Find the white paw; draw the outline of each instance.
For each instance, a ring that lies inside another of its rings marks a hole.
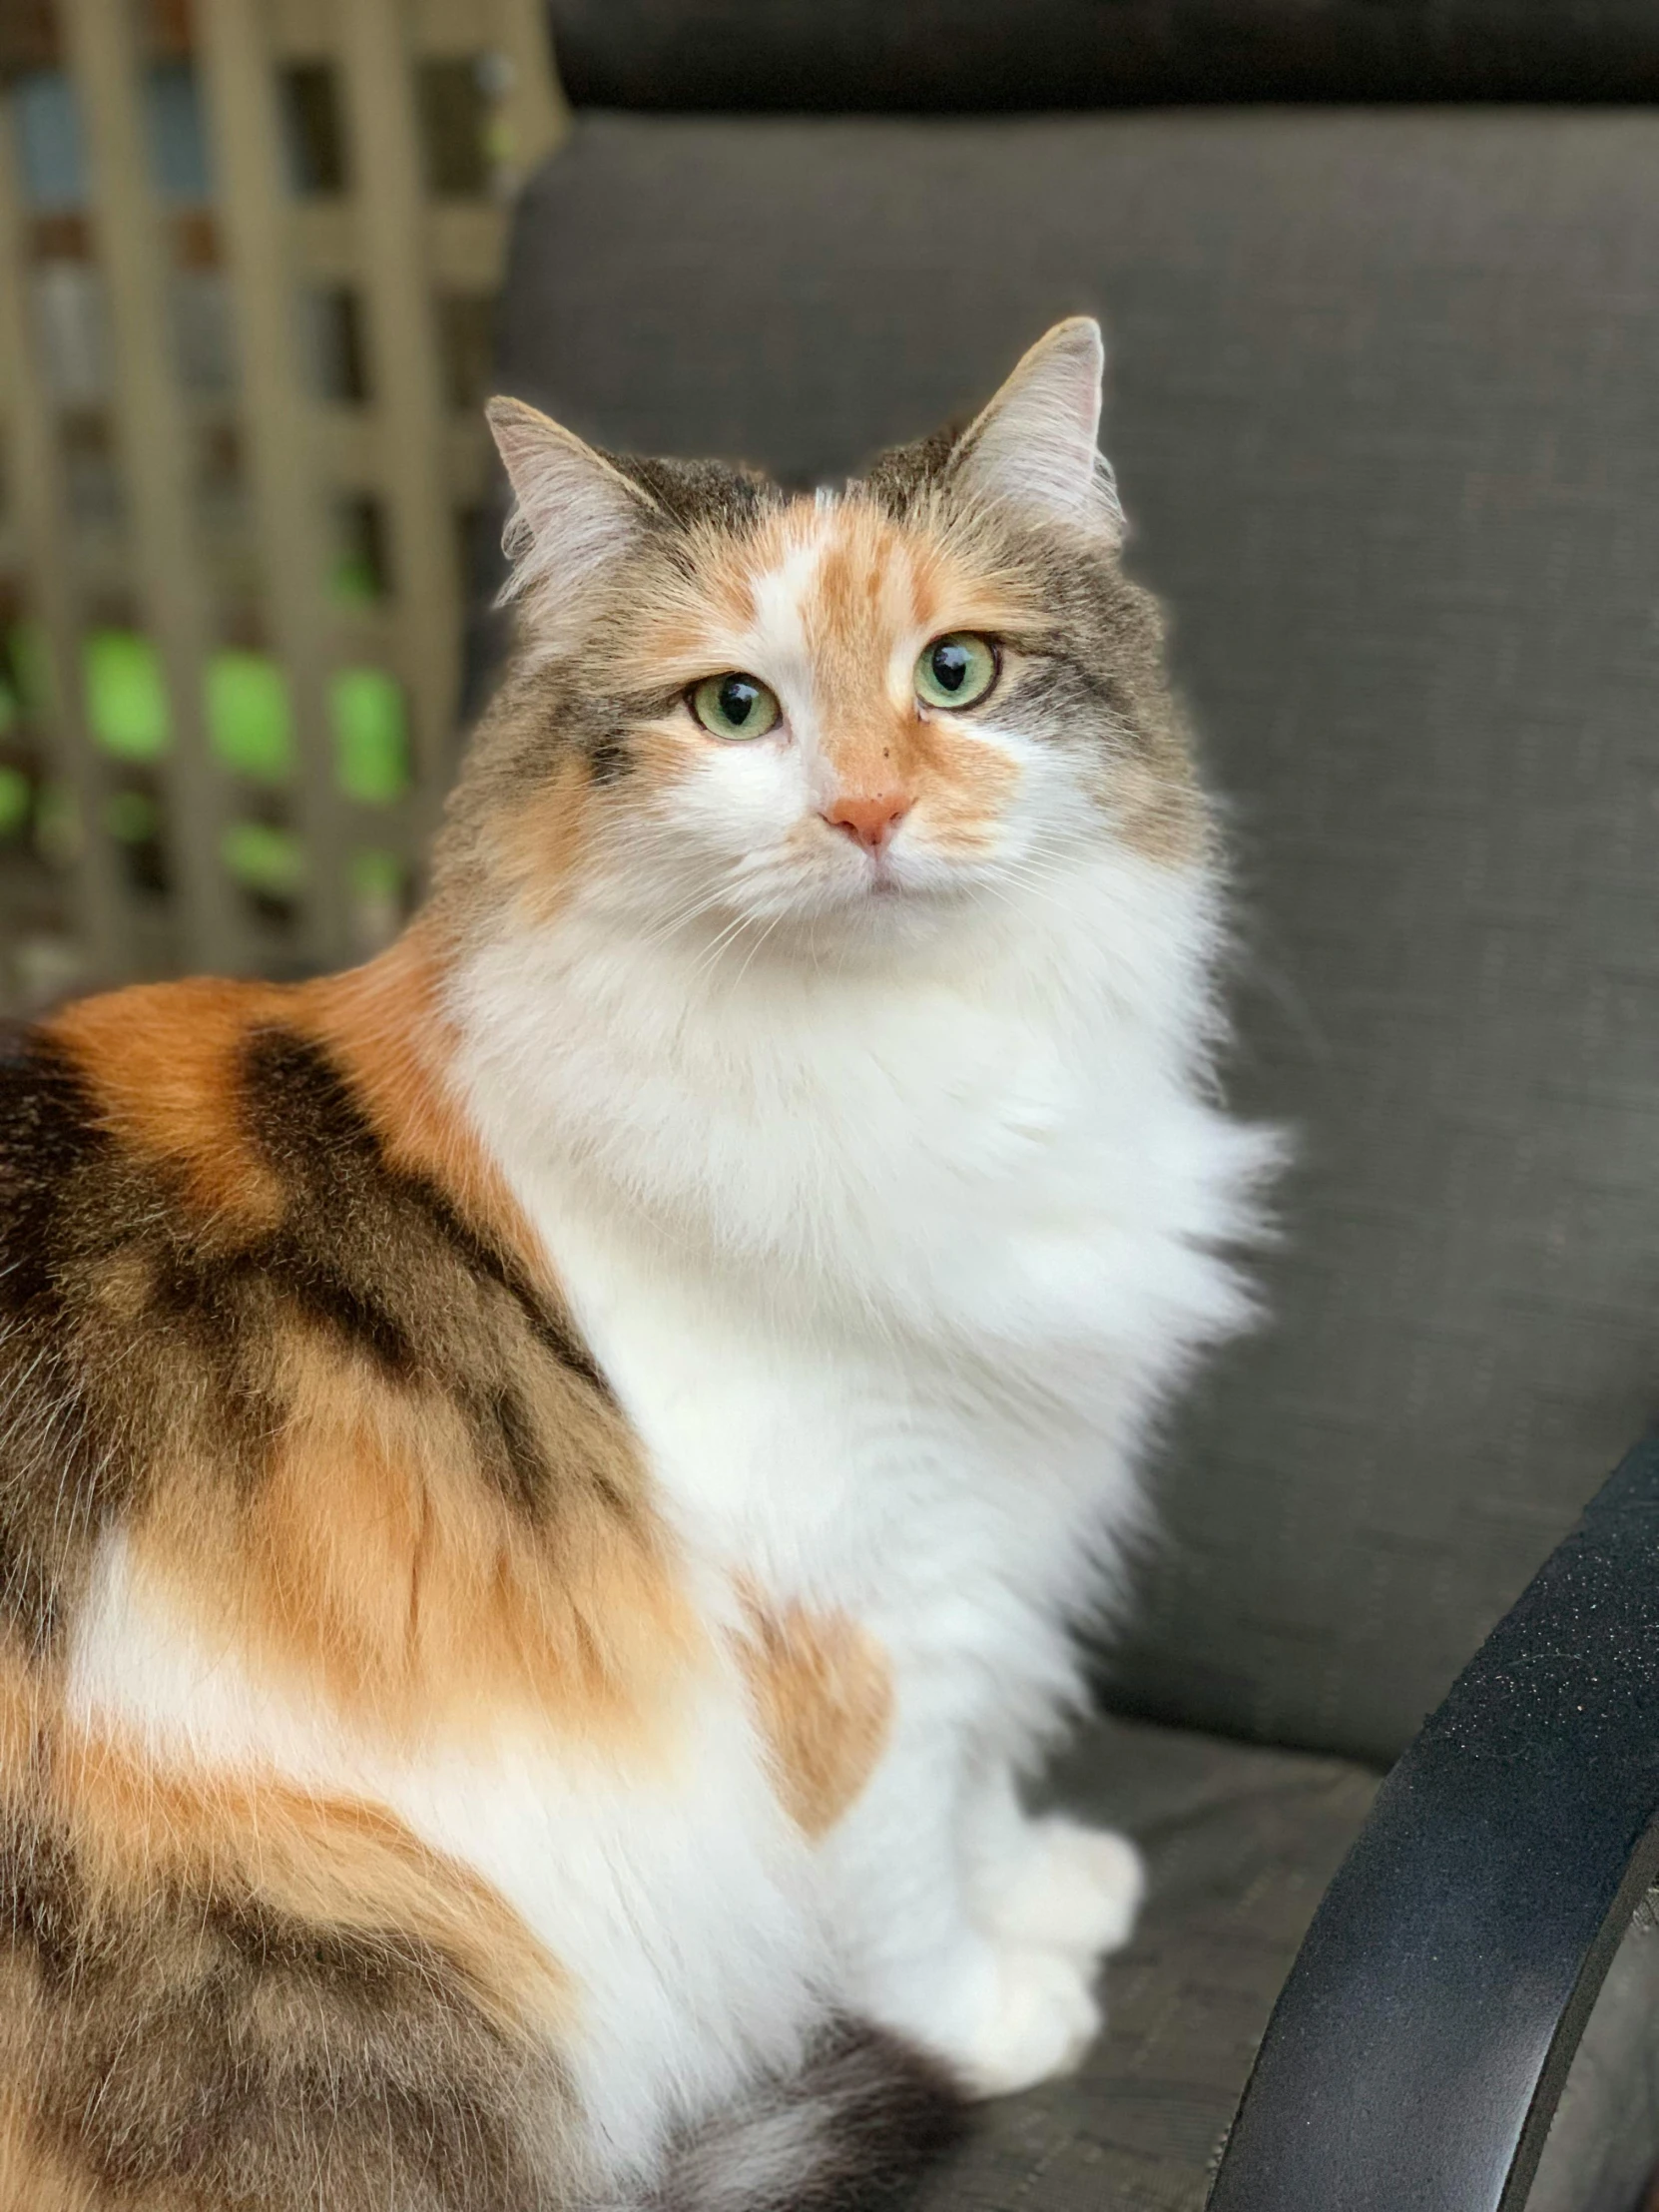
[[[1132,1844],[1114,1832],[1094,1830],[1056,1814],[1031,1823],[1027,1848],[1009,1881],[988,1902],[988,1917],[998,1936],[1023,1944],[1045,1946],[1091,1962],[1121,1947],[1131,1934],[1146,1886],[1141,1858]]]
[[[996,2004],[969,2048],[954,2053],[970,2093],[983,2098],[1010,2094],[1075,2070],[1103,2021],[1085,1966],[1050,1949],[1009,1945],[998,1953]]]

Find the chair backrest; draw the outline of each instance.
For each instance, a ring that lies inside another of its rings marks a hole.
[[[743,454],[805,481],[971,404],[1052,317],[1100,309],[1113,353],[1106,434],[1136,532],[1132,561],[1175,610],[1179,666],[1232,827],[1244,918],[1235,1091],[1244,1108],[1297,1125],[1302,1164],[1285,1191],[1285,1246],[1265,1264],[1275,1325],[1228,1359],[1169,1438],[1157,1479],[1165,1529],[1112,1672],[1120,1702],[1219,1729],[1389,1757],[1653,1409],[1659,1365],[1659,118],[1630,113],[1297,110],[969,119],[584,116],[522,205],[504,312],[503,381],[604,440],[645,449]]]
[[[678,112],[1022,112],[1192,101],[1637,101],[1659,96],[1659,17],[1641,0],[549,0],[565,89],[578,105]]]

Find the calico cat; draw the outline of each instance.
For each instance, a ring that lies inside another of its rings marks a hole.
[[[1119,504],[1097,445],[1101,340],[1081,319],[1049,332],[970,426],[888,454],[845,490],[796,498],[748,471],[603,456],[522,404],[490,410],[513,489],[519,656],[471,745],[421,915],[368,967],[312,984],[188,981],[94,997],[9,1039],[0,1085],[0,2203],[32,2212],[515,2212],[578,2206],[828,2207],[878,2204],[951,2134],[961,2098],[1016,2089],[1073,2065],[1096,2028],[1095,1966],[1131,1926],[1141,1876],[1125,1841],[1022,1810],[1017,1785],[1078,1703],[1073,1627],[1097,1601],[1136,1515],[1135,1451],[1173,1383],[1248,1308],[1224,1249],[1247,1229],[1272,1146],[1224,1117],[1212,1088],[1221,903],[1215,838],[1163,673],[1157,612],[1121,571]]]

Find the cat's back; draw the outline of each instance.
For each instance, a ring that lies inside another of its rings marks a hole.
[[[321,2126],[312,2080],[367,2114],[412,2078],[410,2138],[361,2152],[368,2202],[410,2201],[431,2141],[466,2143],[440,2201],[490,2207],[554,2201],[574,2076],[589,2127],[621,2158],[647,2154],[676,2096],[731,2094],[757,2020],[784,2047],[813,2006],[803,1836],[857,1788],[879,1741],[884,1683],[861,1644],[786,1624],[752,1653],[689,1583],[659,1515],[642,1445],[444,1089],[440,1020],[413,951],[317,986],[207,982],[134,987],[0,1037],[0,2084],[43,2037],[56,2054],[17,2116],[0,2087],[0,2184],[14,2133],[36,2141],[70,2111],[76,2161],[147,2157],[164,2187],[181,2142],[207,2171],[254,2160],[274,2207],[311,2203],[295,2136]],[[840,1653],[869,1678],[832,1807],[794,1785],[791,1728]],[[201,2132],[187,2116],[222,2093],[235,2122]],[[262,2043],[278,1996],[305,2030]],[[109,2059],[136,2016],[149,2022],[131,2063]],[[688,2060],[680,2020],[717,2023]]]
[[[20,1235],[34,1205],[84,1157],[95,1136],[95,1117],[84,1083],[71,1060],[44,1028],[11,1019],[0,1024],[0,1230],[10,1243]]]
[[[184,1253],[199,1261],[256,1194],[253,1173],[238,1175],[237,1053],[273,1000],[271,992],[229,984],[181,983],[107,994],[33,1024],[7,1023],[0,1030],[0,1541],[4,1627],[39,1657],[58,1641],[102,1534],[131,1504],[153,1439],[143,1434],[158,1393],[157,1353],[178,1335],[175,1297]],[[177,1357],[160,1363],[178,1380]]]
[[[212,980],[141,986],[85,1001],[0,1042],[0,1623],[42,1654],[67,1634],[112,1537],[139,1539],[176,1596],[310,1678],[362,1693],[384,1714],[434,1688],[387,1593],[411,1591],[436,1519],[468,1551],[470,1570],[503,1552],[540,1576],[550,1515],[585,1531],[592,1554],[646,1561],[654,1543],[639,1454],[607,1383],[565,1314],[556,1283],[538,1278],[483,1162],[446,1106],[420,1020],[421,975],[405,967],[297,987]],[[335,1522],[326,1548],[315,1541],[319,1469],[333,1469]]]

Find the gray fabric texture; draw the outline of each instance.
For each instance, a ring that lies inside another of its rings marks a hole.
[[[1648,0],[552,0],[549,11],[562,79],[578,105],[661,110],[941,112],[1087,108],[1166,101],[1325,100],[1645,100],[1659,95],[1659,14]]]
[[[1256,1749],[1143,1724],[1116,1722],[1091,1730],[1055,1777],[1055,1797],[1093,1820],[1131,1833],[1146,1853],[1152,1886],[1140,1928],[1105,1975],[1108,2029],[1077,2077],[979,2110],[969,2143],[925,2188],[919,2212],[1011,2212],[1035,2204],[1047,2212],[1197,2212],[1271,2009],[1320,1897],[1370,1808],[1377,1776],[1344,1762]]]
[[[980,2110],[962,2152],[929,2181],[917,2212],[1197,2212],[1269,2016],[1320,1899],[1369,1812],[1378,1776],[1346,1762],[1266,1750],[1119,1719],[1090,1728],[1055,1772],[1047,1797],[1086,1818],[1133,1835],[1148,1859],[1149,1899],[1133,1940],[1105,1972],[1107,2030],[1077,2077]],[[1527,2212],[1635,2212],[1659,2155],[1659,1925],[1651,1899],[1637,1911],[1590,2016],[1526,2202]]]
[[[1576,2053],[1526,2205],[1526,2212],[1632,2212],[1645,2201],[1645,2185],[1659,2166],[1659,1919],[1652,1896],[1638,1909],[1615,1956]]]
[[[1244,112],[954,122],[584,120],[523,203],[505,308],[503,382],[605,440],[647,449],[744,455],[806,480],[981,399],[1045,323],[1079,307],[1103,311],[1113,355],[1107,436],[1136,533],[1132,563],[1175,610],[1178,665],[1230,816],[1246,918],[1234,1093],[1246,1109],[1298,1125],[1303,1163],[1284,1193],[1286,1245],[1265,1267],[1276,1326],[1226,1360],[1173,1430],[1156,1474],[1163,1528],[1112,1666],[1112,1696],[1134,1710],[1227,1733],[1385,1760],[1399,1748],[1655,1407],[1659,1335],[1659,117],[1610,113]]]

